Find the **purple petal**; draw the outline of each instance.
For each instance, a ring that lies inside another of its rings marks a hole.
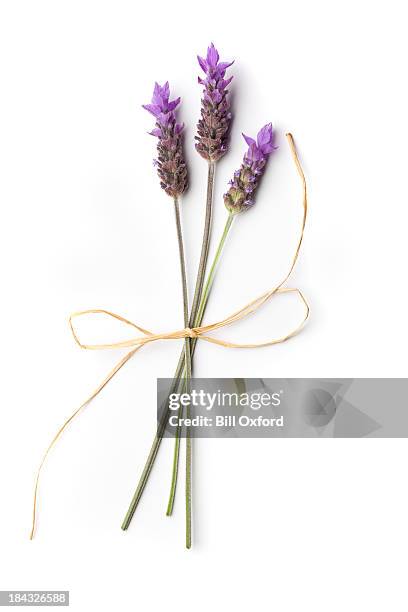
[[[160,138],[162,135],[161,129],[160,128],[156,128],[149,132],[149,134],[153,136],[158,137]]]
[[[163,127],[167,127],[171,121],[172,121],[176,118],[175,117],[173,113],[161,112],[157,117],[157,122]]]
[[[234,62],[234,61],[230,62],[220,62],[217,67],[217,68],[219,72],[224,72],[225,74],[226,69],[231,66]]]
[[[225,80],[220,80],[218,83],[218,89],[224,90],[222,89],[224,89],[230,84],[233,79],[233,76],[231,76],[231,77]]]
[[[200,66],[204,72],[207,72],[207,64],[205,60],[199,56],[197,56],[198,61]]]
[[[176,99],[168,103],[167,108],[167,110],[168,112],[172,111],[177,107],[181,100],[180,96],[179,98]]]
[[[212,42],[210,47],[208,47],[206,60],[209,67],[214,68],[216,67],[219,59],[219,55],[213,43]]]
[[[254,162],[258,162],[263,159],[263,154],[261,150],[259,149],[254,140],[254,142],[250,144],[246,157],[246,162],[250,165],[254,164],[252,163]]]
[[[162,90],[162,96],[167,99],[169,99],[170,93],[169,83],[168,81],[163,85]]]
[[[256,146],[256,141],[252,138],[248,136],[243,133],[242,134],[242,135],[247,144],[251,147],[252,146]]]
[[[259,148],[262,152],[266,154],[271,152],[273,148],[272,141],[272,125],[273,124],[269,123],[262,128],[258,133],[257,138],[257,144]]]
[[[155,104],[145,104],[147,105],[142,105],[142,107],[156,117],[157,117],[160,115],[161,111],[161,109],[159,105]]]
[[[169,98],[170,93],[169,88],[169,84],[165,83],[162,88],[158,83],[155,83],[154,87],[152,100],[153,104],[156,104],[163,108]]]
[[[218,89],[215,89],[215,90],[209,93],[208,96],[209,97],[210,97],[213,103],[218,104],[221,102],[222,98],[222,96]]]
[[[268,145],[263,145],[262,148],[262,152],[264,155],[268,155],[274,150],[278,148],[271,143],[266,144]]]
[[[156,82],[155,84],[153,93],[152,98],[152,103],[155,104],[160,104],[162,99],[161,94],[161,89],[160,85]]]

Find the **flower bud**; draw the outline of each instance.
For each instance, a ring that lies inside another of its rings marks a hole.
[[[230,186],[228,192],[224,194],[224,204],[231,213],[236,214],[244,211],[253,206],[255,192],[258,186],[260,179],[264,172],[269,155],[276,147],[273,144],[273,135],[272,124],[267,124],[259,131],[256,141],[250,137],[243,134],[245,140],[249,147],[244,157],[240,169],[235,172],[233,179],[229,182]]]
[[[224,79],[227,68],[234,62],[219,62],[219,55],[213,44],[207,49],[207,55],[205,59],[198,56],[198,61],[206,76],[206,79],[198,78],[198,82],[204,86],[201,110],[201,117],[197,123],[196,149],[204,159],[213,162],[221,158],[228,149],[228,134],[232,116],[229,109],[230,105],[227,97],[228,91],[227,87],[234,77]]]
[[[170,101],[170,94],[169,83],[167,82],[162,86],[156,83],[154,90],[151,104],[144,105],[142,106],[156,118],[156,123],[155,127],[150,134],[158,138],[157,151],[159,156],[154,161],[160,181],[161,186],[169,196],[176,197],[182,194],[186,189],[188,185],[187,180],[187,169],[183,154],[182,141],[182,132],[184,125],[176,123],[175,110],[180,102],[180,98]]]

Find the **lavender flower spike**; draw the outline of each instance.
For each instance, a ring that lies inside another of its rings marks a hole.
[[[151,104],[143,105],[143,107],[155,117],[156,121],[155,127],[150,134],[158,138],[157,150],[158,152],[158,159],[154,162],[156,166],[161,186],[169,196],[175,198],[184,192],[188,186],[187,179],[187,169],[183,154],[182,143],[182,131],[185,125],[176,123],[175,109],[180,102],[180,98],[170,101],[170,94],[169,83],[167,82],[161,87],[157,82],[155,85]]]
[[[234,173],[234,177],[230,182],[230,188],[224,196],[224,202],[228,210],[234,214],[242,212],[253,206],[254,202],[254,193],[258,186],[260,179],[264,172],[269,155],[276,148],[273,144],[273,135],[272,124],[268,123],[259,132],[256,140],[243,134],[245,140],[249,147],[245,155],[240,169]]]
[[[204,94],[202,99],[201,116],[198,122],[197,129],[198,133],[196,146],[197,150],[203,158],[211,162],[216,161],[224,155],[228,147],[228,134],[232,116],[229,110],[229,102],[227,98],[228,91],[227,87],[234,77],[224,79],[227,68],[234,62],[219,62],[219,55],[213,44],[207,50],[206,60],[198,55],[198,61],[206,76],[206,79],[198,78],[198,82],[204,86]]]

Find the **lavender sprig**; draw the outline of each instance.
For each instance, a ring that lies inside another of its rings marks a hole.
[[[156,119],[156,127],[149,133],[158,138],[157,150],[158,154],[158,158],[154,162],[157,167],[157,172],[160,179],[161,186],[169,196],[175,198],[182,194],[186,189],[188,185],[187,180],[187,169],[183,154],[182,143],[182,132],[185,125],[177,123],[175,114],[175,110],[180,102],[180,97],[172,101],[169,100],[170,96],[170,92],[169,83],[167,82],[161,87],[157,82],[155,85],[151,104],[143,105],[143,108],[150,112]]]
[[[158,158],[155,162],[162,187],[168,195],[173,196],[178,243],[183,295],[184,328],[189,326],[189,314],[185,259],[179,207],[179,197],[187,187],[187,170],[183,155],[181,134],[184,126],[176,122],[175,110],[180,102],[180,98],[170,101],[170,93],[169,84],[167,81],[162,87],[156,82],[151,103],[142,106],[156,117],[156,126],[150,133],[159,139],[157,147],[158,153]],[[163,435],[166,422],[163,420],[159,427],[161,433],[157,433],[140,480],[122,524],[122,529],[126,530],[129,526],[147,481]],[[183,354],[183,361],[184,383],[188,393],[191,374],[191,363],[190,338],[186,338]]]
[[[194,323],[200,305],[205,277],[210,241],[215,167],[217,161],[227,150],[227,141],[231,120],[231,115],[227,96],[228,92],[227,87],[233,78],[224,79],[226,69],[233,63],[219,63],[219,55],[213,44],[207,50],[206,60],[198,56],[199,63],[206,75],[206,80],[198,78],[199,83],[204,85],[204,94],[202,100],[201,117],[198,123],[198,132],[196,148],[202,157],[208,161],[208,173],[206,207],[205,221],[200,259],[190,318],[190,326]],[[186,544],[187,548],[191,547],[191,514],[192,444],[189,426],[186,430]],[[169,500],[167,510],[167,515],[172,515],[177,481],[180,443],[180,431],[177,429]],[[176,371],[177,378],[184,368],[182,355]],[[189,419],[189,407],[186,412]]]
[[[197,55],[200,66],[206,75],[205,80],[198,76],[198,82],[204,86],[204,94],[202,99],[201,116],[197,124],[196,149],[203,158],[211,162],[217,161],[224,155],[228,147],[228,134],[232,117],[229,102],[227,97],[228,91],[227,87],[234,77],[224,79],[227,68],[231,66],[234,62],[219,62],[219,53],[211,42],[205,59]]]
[[[245,140],[249,147],[244,157],[240,169],[235,172],[233,179],[229,182],[230,186],[228,192],[224,194],[224,202],[227,208],[231,213],[236,214],[247,210],[253,206],[255,193],[265,169],[266,164],[270,153],[276,148],[273,144],[273,135],[272,124],[268,123],[258,133],[256,141],[252,138],[243,134]]]

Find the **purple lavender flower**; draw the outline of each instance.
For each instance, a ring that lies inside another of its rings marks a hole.
[[[156,166],[161,186],[170,197],[176,197],[183,193],[187,187],[187,169],[183,154],[182,143],[182,131],[185,125],[176,123],[175,109],[180,104],[180,98],[170,101],[170,94],[169,83],[167,82],[161,87],[157,82],[155,85],[151,104],[144,105],[142,106],[156,118],[156,124],[154,129],[149,133],[158,138],[157,150],[158,152],[158,158],[154,162]]]
[[[198,78],[198,82],[204,86],[204,94],[202,99],[201,116],[197,126],[198,136],[196,136],[196,149],[204,159],[213,162],[222,157],[228,148],[228,134],[232,116],[229,110],[229,102],[227,98],[228,91],[227,87],[234,77],[224,79],[227,68],[234,62],[219,62],[219,55],[212,42],[207,51],[206,59],[197,55],[200,66],[206,75],[206,79]]]
[[[242,212],[250,208],[254,203],[254,193],[258,186],[261,177],[264,172],[269,155],[276,148],[273,144],[273,135],[272,124],[268,123],[259,132],[256,140],[243,134],[245,140],[249,147],[245,155],[240,169],[234,173],[234,177],[230,182],[230,187],[228,191],[224,196],[224,202],[228,210],[234,214]]]

